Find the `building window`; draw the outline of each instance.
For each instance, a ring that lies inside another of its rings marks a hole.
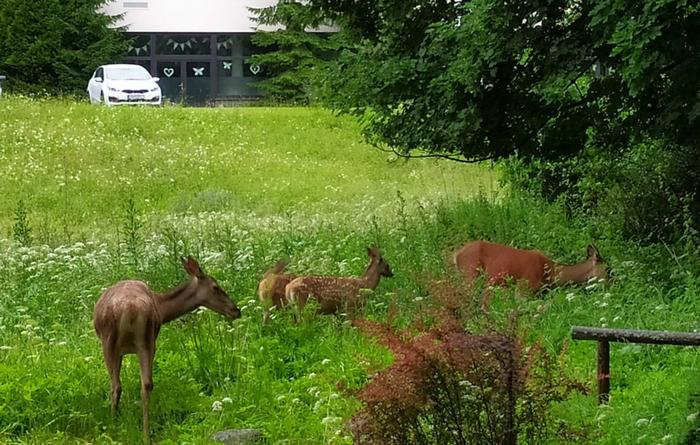
[[[132,40],[125,58],[127,63],[137,63],[152,71],[153,75],[160,78],[160,85],[165,98],[173,101],[194,104],[203,104],[215,97],[238,97],[260,96],[261,92],[255,86],[259,78],[265,75],[259,66],[248,64],[249,56],[268,49],[258,48],[252,45],[249,34],[180,34],[176,33],[162,34],[134,34],[130,36]]]
[[[217,56],[221,57],[232,56],[240,53],[240,40],[236,36],[224,35],[218,35],[217,38],[217,43],[216,48]]]

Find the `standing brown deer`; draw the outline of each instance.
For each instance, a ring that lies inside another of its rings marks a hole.
[[[182,259],[183,265],[189,277],[188,281],[165,293],[155,293],[144,282],[132,280],[121,281],[108,288],[101,296],[95,305],[93,317],[94,326],[101,343],[106,365],[111,381],[111,404],[112,414],[116,414],[121,394],[120,374],[122,359],[125,354],[134,353],[138,356],[140,371],[144,442],[150,444],[149,415],[149,398],[153,387],[152,376],[152,369],[157,339],[161,325],[192,311],[200,306],[204,306],[231,319],[240,318],[240,311],[224,290],[220,288],[215,279],[204,274],[195,258]]]
[[[589,245],[587,249],[587,258],[582,262],[572,265],[563,265],[553,261],[537,250],[524,250],[486,241],[473,241],[466,244],[454,254],[454,262],[469,284],[473,283],[479,274],[484,273],[488,285],[505,285],[510,278],[520,286],[526,286],[532,293],[536,293],[543,288],[587,281],[593,277],[606,282],[608,275],[604,262],[595,246]]]
[[[362,277],[308,276],[301,276],[291,281],[285,288],[285,297],[289,304],[296,303],[298,310],[301,311],[310,297],[314,298],[318,301],[321,314],[327,314],[337,313],[341,308],[345,307],[349,317],[353,318],[355,309],[362,303],[360,296],[362,289],[376,289],[381,277],[392,277],[393,274],[389,265],[382,257],[378,249],[372,247],[366,249],[371,261]]]
[[[281,260],[265,273],[258,287],[258,295],[264,311],[263,318],[263,323],[268,323],[270,316],[269,311],[270,307],[274,305],[277,309],[281,309],[286,305],[285,294],[285,288],[287,284],[297,277],[297,275],[283,273],[287,263]]]

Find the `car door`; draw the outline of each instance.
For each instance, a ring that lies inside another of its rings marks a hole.
[[[104,80],[104,71],[102,67],[99,67],[95,72],[89,82],[88,89],[89,94],[91,102],[96,102],[100,100],[100,96],[102,89],[102,83]],[[101,81],[97,82],[98,77]]]

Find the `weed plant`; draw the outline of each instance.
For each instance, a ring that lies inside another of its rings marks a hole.
[[[190,110],[175,107],[112,109],[62,101],[37,102],[10,96],[0,101],[0,200],[5,212],[0,221],[0,443],[32,444],[137,443],[141,440],[141,416],[137,360],[129,355],[124,362],[122,408],[117,419],[109,416],[108,377],[91,323],[92,307],[103,289],[122,278],[142,279],[159,291],[185,280],[178,257],[192,253],[240,305],[244,317],[231,323],[204,309],[164,326],[157,345],[151,413],[154,441],[161,444],[206,443],[213,432],[230,428],[259,427],[271,443],[346,444],[354,442],[347,424],[364,406],[356,395],[395,360],[390,351],[338,316],[316,317],[310,304],[297,325],[288,311],[273,311],[271,324],[264,326],[256,291],[261,274],[281,257],[289,260],[289,272],[360,275],[366,265],[365,246],[378,244],[395,274],[369,295],[364,310],[365,319],[407,330],[436,307],[434,283],[450,275],[449,253],[467,240],[482,238],[526,248],[538,248],[561,263],[581,260],[587,244],[594,240],[616,275],[609,287],[595,283],[558,289],[530,298],[515,297],[509,289],[495,292],[488,317],[465,318],[464,326],[475,334],[507,329],[511,315],[517,310],[523,349],[536,345],[574,380],[595,384],[595,343],[569,341],[571,325],[697,331],[700,271],[695,233],[689,232],[679,244],[642,246],[616,238],[608,231],[594,232],[584,221],[569,219],[561,207],[514,195],[494,194],[479,183],[491,173],[443,163],[395,163],[357,141],[354,125],[315,109]],[[594,392],[575,393],[547,404],[548,434],[526,443],[636,444],[690,444],[697,425],[698,352],[686,347],[611,344],[612,390],[610,405],[598,407]]]

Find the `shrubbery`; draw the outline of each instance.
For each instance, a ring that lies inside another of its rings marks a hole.
[[[465,320],[460,318],[474,312],[479,300],[443,280],[430,285],[431,291],[444,309],[417,314],[418,321],[412,330],[393,329],[391,315],[386,323],[367,321],[356,322],[361,330],[391,350],[396,361],[388,368],[378,373],[357,395],[364,406],[352,419],[350,426],[357,444],[491,444],[542,443],[555,431],[549,409],[552,402],[565,399],[574,389],[587,393],[587,386],[565,376],[564,369],[538,343],[527,348],[517,332],[515,315],[511,315],[505,333],[493,331],[494,321],[486,321],[492,328],[481,334],[469,332],[464,328]],[[421,320],[425,317],[436,319],[429,328]]]
[[[599,230],[643,242],[672,241],[680,239],[685,233],[698,231],[700,221],[700,197],[696,192],[700,186],[700,161],[695,150],[666,144],[658,141],[649,140],[633,146],[621,153],[612,153],[590,147],[578,156],[556,161],[512,159],[503,163],[504,180],[515,187],[534,193],[551,201],[560,200],[565,203],[570,213],[586,213]]]

